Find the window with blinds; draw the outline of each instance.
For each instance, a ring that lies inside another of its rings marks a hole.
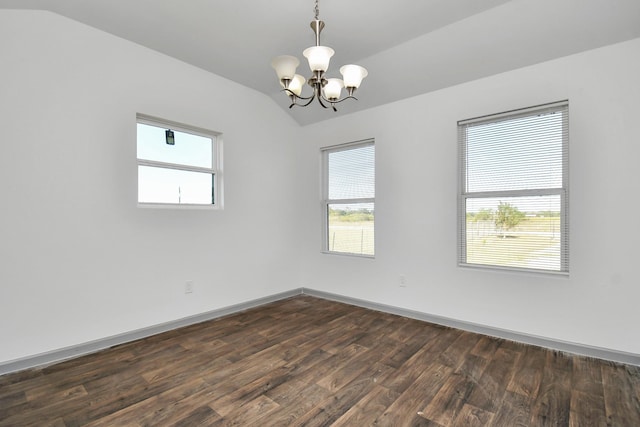
[[[323,171],[323,194],[322,213],[324,221],[323,227],[324,235],[323,251],[333,253],[367,256],[372,257],[375,253],[374,225],[375,207],[375,149],[373,140],[330,147],[322,149]]]
[[[568,101],[563,101],[494,115],[460,121],[458,127],[460,186],[458,214],[459,220],[459,266],[486,266],[511,269],[565,273],[569,272],[568,175]]]

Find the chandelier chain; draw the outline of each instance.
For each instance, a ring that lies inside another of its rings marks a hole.
[[[315,6],[314,10],[315,14],[315,20],[318,20],[319,18],[319,9],[318,0],[315,0]]]

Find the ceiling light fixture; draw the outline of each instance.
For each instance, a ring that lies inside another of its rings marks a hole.
[[[329,47],[320,45],[320,34],[325,24],[318,18],[319,14],[318,0],[315,0],[315,19],[309,23],[315,34],[316,45],[303,50],[303,55],[307,58],[312,75],[307,82],[313,89],[312,95],[308,97],[301,96],[303,86],[306,80],[303,76],[295,73],[300,62],[296,57],[288,55],[278,56],[271,61],[271,65],[276,71],[281,85],[291,100],[290,109],[295,105],[306,107],[316,98],[322,107],[328,108],[327,103],[337,112],[335,104],[351,98],[356,99],[353,94],[360,85],[362,81],[368,74],[367,70],[360,66],[351,64],[342,66],[339,70],[344,79],[332,78],[326,79],[325,74],[329,66],[330,59],[335,51]],[[342,88],[346,88],[347,96],[340,99]]]

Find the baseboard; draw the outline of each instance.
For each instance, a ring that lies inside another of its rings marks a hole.
[[[33,368],[41,368],[55,363],[107,349],[114,346],[123,344],[186,326],[214,319],[298,295],[302,294],[302,288],[292,290],[233,305],[196,315],[183,318],[153,326],[77,345],[6,362],[0,364],[0,375],[11,373]]]
[[[303,294],[396,315],[495,337],[565,352],[632,365],[640,366],[640,355],[608,349],[536,336],[449,318],[345,296],[307,288],[298,288],[293,290],[276,294],[165,323],[77,345],[6,362],[0,364],[0,375],[29,369],[42,367],[116,346],[186,326],[211,320],[284,299]]]
[[[576,343],[537,336],[504,329],[487,326],[434,315],[369,301],[311,289],[303,288],[302,293],[307,295],[392,314],[472,332],[513,341],[584,356],[632,365],[640,366],[640,355],[636,354]]]

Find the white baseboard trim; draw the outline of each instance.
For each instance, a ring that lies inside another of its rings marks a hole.
[[[302,293],[307,295],[366,308],[387,313],[463,330],[531,345],[574,354],[626,364],[640,366],[640,355],[636,354],[570,342],[521,333],[514,331],[477,324],[406,309],[326,292],[303,288]]]
[[[284,299],[302,294],[302,287],[293,290],[268,296],[195,315],[113,336],[108,337],[48,352],[0,363],[0,375],[35,368],[40,368],[66,360],[93,353],[126,343],[183,327],[211,320]]]
[[[77,345],[6,362],[0,364],[0,375],[16,372],[28,369],[43,367],[69,359],[85,355],[154,335],[225,316],[263,305],[302,294],[352,305],[472,332],[560,351],[632,365],[640,366],[640,355],[608,349],[525,334],[504,329],[496,328],[388,305],[307,288],[299,288],[241,303],[149,327]]]

